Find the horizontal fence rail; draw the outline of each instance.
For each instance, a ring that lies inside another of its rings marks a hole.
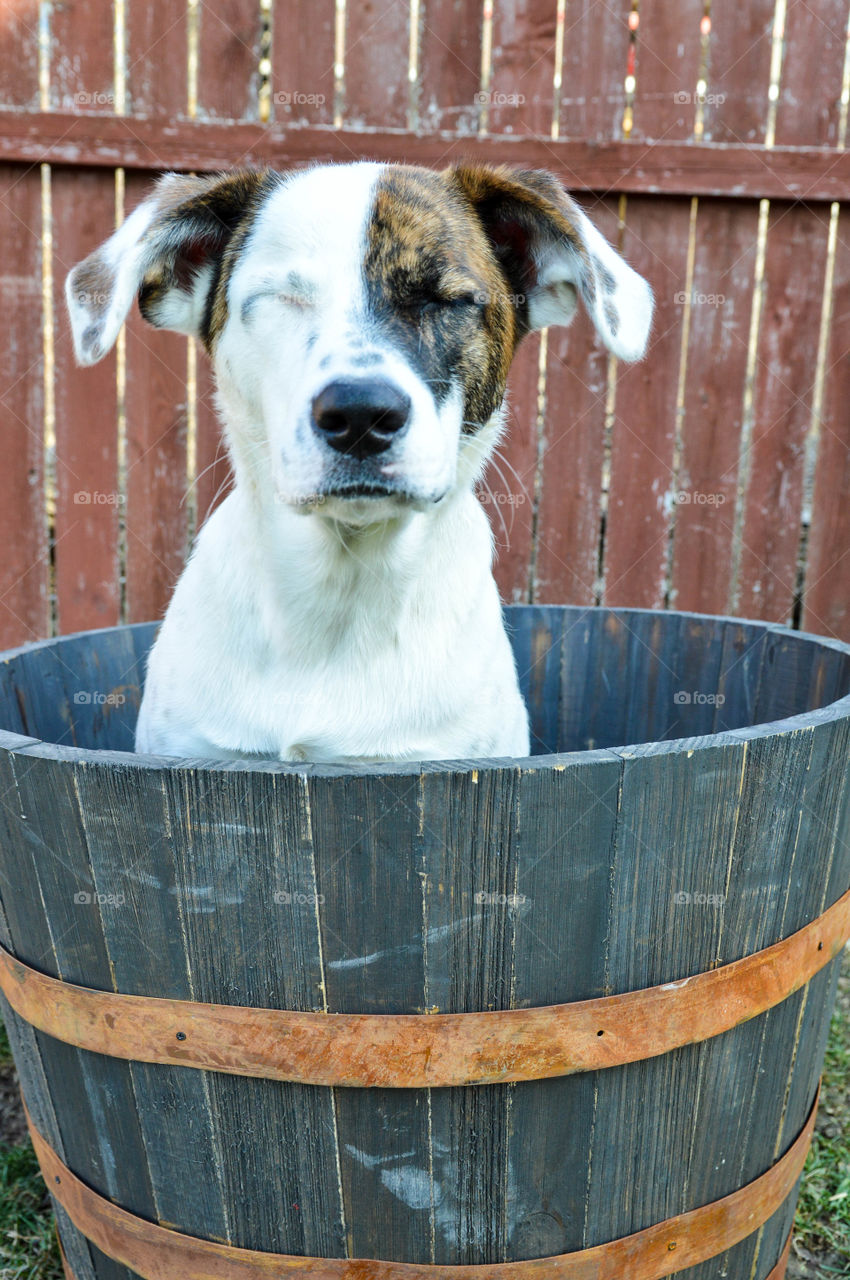
[[[61,293],[65,274],[139,202],[157,172],[375,157],[438,166],[460,157],[552,169],[654,288],[658,312],[646,361],[624,368],[599,347],[586,320],[526,338],[511,373],[508,436],[481,489],[498,545],[497,577],[505,600],[730,611],[850,639],[850,422],[847,417],[850,265],[844,203],[850,190],[848,0],[696,0],[593,3],[589,0],[338,0],[118,1],[97,5],[6,5],[0,18],[0,211],[4,228],[0,360],[3,466],[0,470],[0,643],[7,646],[49,634],[161,616],[199,526],[230,484],[206,357],[180,336],[151,330],[134,314],[115,352],[94,369],[75,368]]]

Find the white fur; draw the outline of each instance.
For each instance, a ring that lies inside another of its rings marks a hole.
[[[493,550],[489,524],[472,492],[501,430],[501,410],[473,436],[462,432],[462,395],[457,387],[440,408],[418,372],[380,336],[368,314],[362,268],[367,226],[382,165],[323,166],[291,176],[266,199],[229,280],[228,318],[213,352],[219,403],[235,471],[235,489],[206,523],[176,590],[150,657],[137,730],[137,751],[225,759],[247,756],[337,762],[526,755],[530,749],[527,720],[491,568]],[[375,465],[404,491],[404,498],[339,498],[322,494],[342,462],[310,426],[310,402],[329,380],[358,373],[353,357],[364,350],[378,362],[371,368],[408,394],[412,407],[409,427]],[[88,313],[69,278],[68,297],[78,357],[88,363],[107,351],[156,250],[155,218],[168,198],[168,179],[101,251],[102,274],[116,281],[109,305]],[[190,289],[173,287],[160,303],[156,322],[191,334],[198,331],[210,269],[202,266]],[[532,322],[568,321],[576,286],[554,265],[533,305]],[[592,245],[617,280],[619,310],[643,305],[620,258]],[[601,317],[593,316],[608,344],[617,349]],[[619,346],[632,351],[636,344],[629,336]]]

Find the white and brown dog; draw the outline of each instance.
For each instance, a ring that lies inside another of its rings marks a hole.
[[[517,344],[528,331],[571,321],[579,295],[604,343],[619,357],[631,361],[644,353],[653,308],[649,287],[608,244],[550,174],[461,164],[443,171],[357,162],[287,173],[249,171],[200,179],[168,174],[107,242],[68,275],[67,294],[77,358],[90,365],[110,350],[135,296],[149,323],[200,338],[212,359],[236,487],[202,528],[150,656],[135,745],[140,752],[225,759],[248,757],[344,762],[527,755],[528,720],[491,570],[492,534],[473,489],[500,435],[506,379]]]

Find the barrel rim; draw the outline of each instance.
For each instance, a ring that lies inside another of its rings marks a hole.
[[[361,764],[356,766],[279,761],[272,759],[223,761],[206,757],[176,757],[127,751],[84,748],[42,740],[0,728],[0,750],[43,759],[157,771],[278,774],[304,778],[415,777],[430,774],[452,774],[564,772],[595,763],[617,761],[644,755],[691,754],[720,747],[738,746],[850,718],[850,693],[824,706],[789,717],[705,735],[619,744],[615,747],[517,757],[482,757],[453,760],[418,760]],[[510,631],[513,611],[524,610],[582,615],[603,612],[616,616],[704,621],[756,628],[764,634],[784,635],[802,644],[812,644],[850,656],[850,643],[763,620],[676,610],[655,610],[627,607],[511,604],[502,606],[507,627]],[[120,632],[131,633],[162,624],[161,619],[92,629],[41,639],[0,653],[0,663],[5,665],[23,655],[60,644]]]

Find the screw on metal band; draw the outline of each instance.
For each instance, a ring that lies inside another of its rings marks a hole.
[[[90,1051],[137,1062],[179,1065],[244,1076],[332,1086],[421,1088],[543,1079],[615,1066],[656,1056],[723,1033],[781,1003],[839,954],[850,935],[850,890],[819,917],[780,942],[724,966],[652,988],[573,1003],[536,1008],[449,1014],[358,1014],[284,1011],[116,994],[72,985],[34,970],[0,948],[0,988],[18,1016],[55,1038]]]

